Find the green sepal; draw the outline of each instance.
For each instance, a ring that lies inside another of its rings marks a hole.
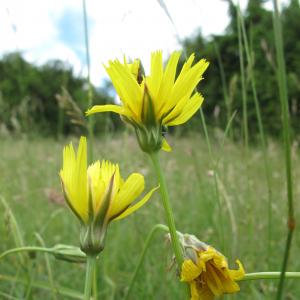
[[[104,249],[104,241],[106,232],[106,228],[94,226],[95,224],[92,223],[87,225],[86,224],[82,224],[80,236],[80,247],[83,252],[87,255],[96,256]]]
[[[143,151],[147,153],[156,152],[160,150],[162,146],[162,142],[163,138],[162,133],[161,126],[157,125],[155,126],[148,127],[142,126],[136,126],[135,129],[136,134],[139,145],[142,150]]]
[[[141,113],[142,123],[146,125],[145,126],[146,128],[155,126],[157,122],[156,121],[155,113],[154,109],[153,102],[150,95],[148,91],[147,85],[145,83],[145,87],[144,91],[142,109]]]

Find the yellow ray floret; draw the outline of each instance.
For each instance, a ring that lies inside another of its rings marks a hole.
[[[191,294],[191,300],[211,300],[226,293],[234,293],[239,291],[240,289],[236,281],[242,279],[245,274],[242,264],[238,260],[236,261],[239,267],[237,270],[230,270],[226,258],[212,247],[208,246],[207,249],[198,249],[194,259],[187,258],[182,265],[181,280],[190,284]]]
[[[87,111],[87,116],[98,112],[111,111],[127,117],[134,123],[141,124],[145,121],[145,97],[145,93],[149,93],[152,102],[155,121],[160,124],[168,126],[173,126],[181,124],[189,120],[200,107],[203,101],[203,97],[197,93],[193,93],[197,85],[203,78],[202,76],[208,66],[208,62],[203,59],[193,65],[195,56],[193,53],[185,63],[176,79],[177,65],[182,52],[176,51],[172,53],[164,69],[163,59],[161,50],[151,53],[151,68],[149,76],[144,76],[141,82],[138,81],[138,71],[139,61],[135,60],[132,64],[128,64],[125,59],[123,63],[118,60],[110,61],[105,68],[122,102],[121,107],[117,105],[96,105]]]
[[[129,215],[146,203],[157,188],[153,189],[149,192],[139,201],[133,204],[137,198],[141,195],[144,189],[144,177],[138,173],[133,173],[124,181],[120,175],[119,166],[108,161],[98,161],[87,167],[87,145],[85,137],[81,137],[79,144],[78,150],[76,155],[72,144],[65,147],[63,153],[63,167],[60,172],[61,179],[65,197],[71,209],[84,224],[93,223],[103,211],[105,205],[108,203],[108,207],[105,208],[105,223],[115,219],[120,219]]]

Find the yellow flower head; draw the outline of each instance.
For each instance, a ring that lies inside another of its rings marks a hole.
[[[63,155],[63,167],[60,172],[61,179],[65,198],[69,206],[74,213],[80,220],[83,226],[83,233],[81,238],[82,248],[86,252],[86,247],[82,244],[90,243],[92,238],[98,242],[97,248],[102,247],[108,223],[113,220],[121,219],[129,215],[146,203],[149,199],[156,188],[147,193],[144,198],[134,204],[133,203],[141,194],[144,189],[144,177],[138,173],[133,173],[124,181],[120,175],[119,166],[108,161],[98,161],[87,167],[87,145],[85,136],[81,138],[76,156],[72,143],[64,148]],[[88,248],[95,247],[95,245],[88,245]]]
[[[139,60],[135,60],[132,64],[127,63],[125,58],[123,63],[118,60],[110,61],[105,68],[122,102],[122,106],[116,105],[96,105],[87,111],[87,115],[102,112],[110,111],[120,114],[124,120],[133,125],[136,131],[139,143],[143,151],[147,152],[156,151],[162,148],[167,151],[171,151],[163,136],[163,132],[166,126],[175,126],[184,123],[190,119],[200,107],[203,101],[203,97],[198,93],[194,93],[194,91],[208,65],[207,61],[203,59],[193,65],[195,57],[193,53],[184,64],[180,72],[177,77],[177,67],[181,52],[173,52],[170,57],[166,67],[163,66],[163,59],[161,51],[151,53],[151,69],[149,75],[143,76],[140,71],[140,64]]]
[[[181,237],[185,250],[185,259],[182,265],[181,274],[181,281],[187,282],[190,284],[191,294],[191,300],[211,300],[226,293],[234,293],[239,291],[240,289],[236,281],[242,279],[245,274],[242,264],[238,259],[236,262],[239,266],[238,270],[230,270],[228,264],[226,257],[212,247],[198,240],[195,236],[189,235],[184,235]]]

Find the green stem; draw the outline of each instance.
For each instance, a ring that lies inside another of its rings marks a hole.
[[[174,216],[169,198],[169,196],[166,183],[163,172],[161,167],[159,155],[159,152],[151,152],[153,153],[149,153],[149,155],[152,161],[156,174],[158,180],[160,185],[160,191],[161,197],[165,211],[167,221],[171,237],[172,244],[175,256],[178,266],[179,270],[180,269],[184,259],[183,256],[182,249],[179,243],[178,237],[176,231]]]
[[[244,276],[240,281],[254,280],[267,279],[280,279],[281,272],[258,272],[254,273],[249,273]],[[286,272],[285,275],[286,278],[293,279],[300,279],[300,272]]]
[[[184,259],[182,248],[180,245],[175,225],[174,216],[169,198],[169,196],[165,179],[161,166],[160,161],[159,152],[153,152],[148,154],[152,161],[160,187],[160,191],[161,197],[165,212],[167,222],[171,238],[172,245],[178,267],[179,273]],[[186,283],[186,293],[189,294],[188,286]]]
[[[167,232],[169,232],[169,231],[168,227],[162,224],[156,224],[152,229],[148,235],[145,242],[144,247],[143,249],[137,265],[134,272],[132,277],[127,291],[125,295],[124,300],[128,300],[134,284],[136,280],[138,274],[144,260],[146,253],[153,238],[155,233],[159,230],[163,230]]]
[[[279,12],[277,0],[273,0],[274,14],[273,19],[275,39],[276,52],[277,64],[277,76],[280,99],[282,115],[283,136],[284,140],[285,157],[286,175],[287,189],[288,211],[288,218],[287,222],[288,228],[288,232],[286,244],[282,266],[280,279],[277,292],[277,300],[282,299],[283,290],[285,274],[287,267],[288,261],[292,240],[293,233],[295,228],[295,223],[293,199],[292,167],[291,164],[291,151],[290,132],[289,115],[288,98],[287,89],[286,70],[284,56],[281,22]]]
[[[0,260],[6,256],[10,254],[24,252],[29,252],[33,251],[51,253],[53,252],[51,248],[35,247],[21,247],[17,248],[14,248],[6,251],[0,254]]]
[[[84,32],[85,41],[86,55],[87,70],[88,72],[87,76],[88,86],[88,108],[91,108],[93,104],[93,91],[91,82],[90,77],[90,60],[89,43],[88,26],[87,15],[86,6],[86,2],[87,1],[83,0],[82,5],[83,3],[83,12]],[[89,149],[89,158],[92,162],[93,160],[93,149],[94,133],[93,129],[94,125],[94,120],[92,115],[88,120],[88,130],[90,146]]]
[[[96,257],[94,256],[89,256],[91,255],[87,256],[86,272],[85,285],[84,296],[84,300],[90,300],[92,287],[94,271],[95,267]]]
[[[95,299],[97,299],[98,291],[98,280],[97,276],[98,278],[97,273],[97,263],[96,261],[95,265],[93,277],[93,299],[97,300]]]

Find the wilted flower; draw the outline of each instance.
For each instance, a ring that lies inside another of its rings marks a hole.
[[[132,125],[135,129],[141,149],[146,152],[155,152],[162,148],[167,151],[172,150],[163,137],[164,132],[167,126],[175,126],[184,123],[191,118],[200,107],[203,101],[203,97],[198,93],[194,93],[194,89],[202,78],[204,72],[208,66],[208,62],[203,59],[192,65],[196,55],[192,54],[185,63],[177,77],[177,65],[182,52],[173,52],[165,68],[163,66],[162,51],[152,52],[151,59],[151,68],[150,75],[144,76],[141,72],[141,68],[139,60],[135,60],[132,64],[127,63],[125,58],[123,64],[118,60],[110,61],[105,68],[121,100],[122,105],[96,105],[86,112],[88,116],[95,113],[111,111],[121,115],[125,121]]]
[[[134,204],[133,203],[141,194],[144,189],[144,177],[138,173],[132,173],[125,182],[120,175],[119,166],[108,161],[98,161],[87,167],[87,145],[85,137],[81,137],[78,149],[77,156],[71,144],[63,149],[63,167],[60,173],[65,198],[70,208],[82,223],[81,247],[84,252],[88,254],[97,254],[103,249],[105,236],[107,227],[110,221],[124,218],[132,213],[147,202],[156,188],[147,193],[145,197],[138,202]]]
[[[217,297],[227,293],[234,293],[240,290],[239,286],[236,282],[244,277],[245,272],[241,263],[238,259],[236,262],[239,267],[237,270],[230,270],[228,264],[226,257],[212,247],[198,240],[195,236],[187,234],[179,234],[181,244],[184,250],[184,256],[185,258],[181,270],[181,281],[187,282],[190,284],[191,296],[191,300],[212,300]]]

